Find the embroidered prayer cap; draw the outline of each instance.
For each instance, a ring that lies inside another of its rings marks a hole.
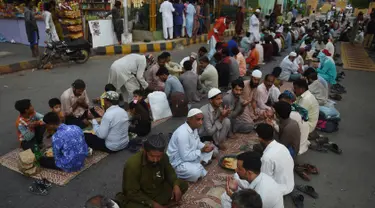
[[[200,109],[196,108],[192,108],[188,113],[187,118],[193,117],[194,116],[198,114],[202,114],[202,111]]]
[[[252,77],[259,78],[263,77],[262,76],[262,72],[259,70],[254,70],[252,73]]]
[[[290,52],[289,56],[296,57],[297,57],[297,54],[294,52]]]
[[[103,99],[107,99],[112,101],[117,100],[119,100],[119,94],[117,92],[113,91],[109,91],[107,92],[103,95],[100,97]]]
[[[217,95],[222,93],[221,90],[220,90],[217,88],[212,88],[208,93],[208,99],[210,99],[216,96],[217,96]]]
[[[190,56],[192,58],[197,59],[198,55],[196,54],[198,53],[192,52]]]

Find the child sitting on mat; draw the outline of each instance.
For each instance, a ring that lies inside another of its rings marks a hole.
[[[61,122],[64,123],[65,119],[64,115],[61,110],[61,101],[57,98],[53,98],[51,99],[50,99],[48,103],[49,103],[49,107],[51,108],[51,112],[52,112],[56,113],[59,117]]]

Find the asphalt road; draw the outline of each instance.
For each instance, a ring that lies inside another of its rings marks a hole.
[[[368,208],[375,207],[375,183],[372,177],[375,170],[373,159],[375,155],[373,149],[375,142],[372,131],[375,127],[375,112],[372,107],[375,99],[374,87],[375,73],[356,71],[345,71],[347,76],[342,83],[346,88],[348,92],[337,106],[342,118],[339,132],[328,135],[331,140],[338,143],[344,152],[341,156],[333,153],[318,153],[310,151],[301,157],[301,161],[316,165],[320,170],[320,175],[312,177],[312,182],[303,182],[296,176],[296,184],[311,184],[320,195],[320,199],[314,200],[305,195],[305,207],[334,208]],[[0,156],[16,148],[19,144],[16,138],[15,127],[15,120],[18,114],[14,109],[14,102],[19,99],[30,98],[36,110],[42,113],[48,112],[48,100],[53,97],[59,97],[64,90],[68,88],[75,79],[80,78],[86,82],[89,96],[93,98],[101,94],[107,81],[109,67],[116,57],[100,57],[91,59],[85,65],[65,65],[49,71],[29,71],[0,77]],[[85,201],[90,197],[97,194],[101,194],[112,197],[121,189],[123,165],[131,154],[126,150],[106,158],[82,173],[65,186],[61,187],[54,186],[47,197],[35,196],[28,192],[28,188],[32,180],[1,166],[0,171],[0,202],[0,208],[78,208],[83,206]],[[184,119],[173,119],[153,128],[153,132],[171,132],[183,123]],[[193,51],[197,51],[201,44],[173,51],[173,60],[178,62]],[[279,63],[282,57],[262,67],[264,74],[271,71],[273,67]],[[286,197],[285,208],[294,207],[290,199]]]

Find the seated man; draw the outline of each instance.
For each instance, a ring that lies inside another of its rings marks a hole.
[[[162,55],[159,55],[157,59],[157,64],[155,64],[149,69],[144,73],[145,78],[148,84],[148,88],[154,91],[164,91],[164,82],[162,82],[156,74],[161,67],[165,67],[166,61],[166,57]]]
[[[92,123],[95,134],[86,133],[85,136],[86,142],[88,146],[95,150],[98,150],[110,153],[116,152],[122,150],[128,146],[129,140],[128,132],[129,126],[129,118],[127,112],[122,108],[118,106],[119,100],[119,94],[113,91],[109,91],[102,97],[104,100],[105,111],[99,107],[95,109],[98,114],[102,117],[100,125],[90,112],[88,118],[92,119]]]
[[[318,102],[320,106],[323,106],[327,104],[328,100],[328,89],[325,87],[323,85],[318,79],[318,75],[316,72],[312,72],[307,76],[307,80],[309,85],[308,88],[309,90],[314,96]]]
[[[239,51],[238,47],[236,47],[232,49],[232,53],[234,54],[234,57],[238,64],[239,70],[239,76],[241,76],[242,77],[246,75],[246,61],[244,55]],[[237,78],[239,77],[236,77],[235,79],[234,77],[232,81]],[[236,73],[235,75],[237,75]],[[234,76],[233,74],[232,76]]]
[[[310,133],[314,131],[318,121],[319,115],[319,104],[315,97],[314,96],[308,89],[308,85],[306,81],[301,79],[293,82],[294,92],[297,97],[296,103],[307,110],[308,112],[308,117],[309,131]]]
[[[300,73],[302,72],[301,68],[293,61],[296,59],[297,55],[295,52],[291,52],[289,55],[284,58],[280,64],[280,66],[282,69],[282,71],[279,79],[285,81],[293,81],[298,79],[302,76],[301,75]]]
[[[209,59],[205,56],[201,58],[199,64],[200,64],[200,68],[204,70],[203,71],[201,75],[199,77],[200,82],[202,86],[202,92],[203,94],[208,93],[209,90],[213,88],[218,88],[218,73],[215,67],[209,63]]]
[[[325,53],[321,52],[318,54],[317,58],[318,58],[320,63],[320,67],[317,69],[317,73],[326,80],[329,84],[331,86],[336,84],[337,71],[336,66],[332,59],[324,53],[330,54],[328,53],[327,53],[326,49],[324,49]]]
[[[192,62],[190,61],[185,61],[183,65],[184,73],[180,75],[179,79],[184,89],[185,93],[186,96],[189,103],[199,102],[200,100],[200,98],[198,90],[199,82],[199,78],[197,74],[192,71]]]
[[[231,69],[230,64],[231,60],[229,59],[224,60],[221,53],[216,53],[214,56],[216,63],[215,67],[218,73],[218,81],[219,89],[224,90],[222,91],[227,91],[229,86],[230,80],[230,73]]]
[[[239,63],[237,61],[234,57],[230,56],[230,52],[228,47],[223,48],[221,55],[222,53],[223,57],[223,62],[228,64],[229,66],[229,83],[230,83],[238,78],[240,75]]]
[[[258,63],[260,64],[264,64],[264,52],[263,47],[259,42],[255,42],[255,47],[259,53],[259,58]]]
[[[274,52],[273,51],[273,44],[271,42],[271,38],[268,34],[265,38],[265,43],[263,44],[262,45],[264,52],[264,60],[265,62],[269,62],[272,61],[272,57]]]
[[[167,153],[169,157],[172,166],[175,170],[178,178],[191,182],[196,182],[200,178],[206,176],[207,172],[201,163],[204,159],[207,164],[213,155],[214,145],[210,144],[209,143],[205,144],[201,142],[198,133],[198,129],[202,126],[203,120],[203,114],[201,110],[194,108],[189,111],[186,122],[176,129],[171,138],[168,146]]]
[[[230,112],[229,117],[231,121],[231,126],[233,133],[249,133],[253,130],[253,126],[252,124],[242,120],[238,120],[239,116],[243,113],[245,107],[251,103],[251,100],[242,100],[241,96],[243,92],[244,87],[244,83],[242,79],[243,78],[238,78],[238,79],[232,82],[232,89],[230,93],[224,96],[223,101],[223,105],[229,108]]]
[[[196,74],[197,74],[197,65],[198,65],[197,61],[197,57],[198,57],[197,53],[193,52],[192,52],[190,56],[183,58],[181,62],[180,63],[181,66],[184,66],[184,64],[186,61],[190,61],[192,65],[192,69],[191,71]]]
[[[278,141],[287,147],[292,157],[294,158],[298,155],[300,147],[301,135],[300,127],[296,121],[290,117],[291,111],[291,106],[289,103],[280,101],[274,104],[274,108],[276,113],[276,117],[277,117],[279,121],[278,128],[279,137]]]
[[[265,208],[262,204],[262,200],[259,194],[255,191],[251,189],[244,189],[233,193],[233,194],[231,198],[232,202],[232,208],[242,208],[246,207],[257,208]]]
[[[274,130],[272,126],[268,124],[262,123],[257,126],[255,130],[258,135],[261,145],[265,148],[261,160],[262,164],[261,168],[261,172],[266,174],[272,177],[279,185],[281,191],[284,196],[292,192],[294,188],[294,172],[293,174],[294,166],[294,162],[287,148],[273,139],[273,134]]]
[[[261,116],[264,112],[272,110],[271,109],[270,105],[271,106],[276,102],[278,101],[278,97],[280,94],[280,92],[278,88],[274,86],[275,78],[272,74],[267,74],[264,80],[264,82],[257,87],[256,97],[255,97],[257,109],[256,107],[256,113]]]
[[[188,102],[185,96],[185,92],[183,87],[181,83],[177,77],[169,74],[168,70],[164,67],[161,67],[156,74],[162,82],[165,82],[165,86],[164,91],[169,101],[172,113],[174,117],[186,116],[188,111]]]
[[[178,77],[183,71],[182,68],[182,66],[176,63],[171,61],[171,54],[168,52],[164,52],[163,51],[162,56],[166,57],[166,62],[165,67],[168,69],[169,73],[173,75]]]
[[[241,39],[240,43],[240,47],[244,49],[245,54],[247,54],[250,50],[250,46],[251,42],[250,39],[250,34],[248,31],[245,36]]]
[[[86,86],[83,80],[77,79],[73,83],[71,88],[65,90],[61,96],[61,107],[65,117],[65,123],[68,125],[76,125],[81,128],[85,128],[88,124],[86,118],[87,116],[85,112],[88,110],[89,104],[89,99],[86,90]]]
[[[199,135],[205,140],[213,140],[216,145],[221,149],[225,149],[223,143],[227,138],[231,128],[230,120],[227,118],[230,112],[229,108],[221,109],[223,101],[222,98],[222,92],[216,88],[212,88],[208,94],[209,103],[201,107],[202,112],[204,117],[203,124],[199,131]]]
[[[116,196],[116,200],[120,205],[121,207],[138,208],[145,208],[150,207],[157,208],[168,207],[179,202],[180,202],[182,195],[187,191],[188,185],[186,182],[178,179],[174,170],[169,162],[168,156],[164,153],[166,145],[165,139],[157,135],[151,135],[143,145],[143,149],[129,158],[126,163],[124,169],[123,174],[122,193],[118,193]]]
[[[129,127],[129,132],[137,134],[137,136],[145,136],[149,134],[151,130],[151,121],[150,114],[148,108],[145,108],[146,103],[143,104],[144,100],[137,102],[136,101],[132,101],[129,105],[129,112],[128,112],[131,116],[131,123]]]
[[[47,130],[55,132],[52,137],[52,143],[53,157],[42,156],[39,161],[40,166],[45,168],[61,170],[65,172],[75,172],[81,170],[84,166],[85,160],[89,153],[87,143],[86,145],[84,134],[82,130],[78,127],[74,125],[68,125],[62,124],[57,114],[53,112],[49,112],[44,116],[43,121],[45,122]]]
[[[257,49],[256,48],[254,43],[253,43],[251,44],[250,45],[250,50],[251,50],[249,55],[246,60],[246,63],[249,64],[249,70],[253,70],[254,68],[258,66],[259,62],[259,53]]]
[[[20,145],[23,150],[32,149],[34,152],[34,146],[37,145],[41,147],[43,143],[43,137],[45,130],[42,120],[43,119],[43,115],[35,111],[29,99],[17,100],[15,104],[15,108],[20,114],[16,121],[17,134],[18,138],[21,144]]]
[[[262,166],[261,159],[262,155],[260,153],[256,152],[249,151],[249,152],[242,153],[237,156],[237,166],[236,173],[232,176],[227,176],[227,183],[226,192],[223,193],[221,197],[221,203],[223,208],[231,208],[232,201],[230,197],[235,193],[241,190],[248,189],[253,189],[261,196],[262,202],[264,208],[279,208],[284,207],[283,200],[283,194],[279,186],[272,177],[260,171]]]

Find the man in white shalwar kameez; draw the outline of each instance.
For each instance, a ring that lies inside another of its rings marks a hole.
[[[173,39],[173,13],[175,10],[172,3],[167,0],[164,0],[164,1],[160,6],[159,12],[162,13],[163,29],[164,40],[165,39]]]
[[[147,59],[145,55],[135,54],[129,54],[115,61],[111,66],[109,72],[109,76],[108,83],[113,84],[120,93],[122,94],[124,101],[130,103],[133,98],[133,92],[141,88],[146,89],[148,86],[148,84],[144,77],[144,73],[147,66]]]
[[[250,41],[253,42],[259,42],[260,40],[260,22],[258,18],[260,13],[260,11],[258,8],[252,16],[251,16],[249,24],[249,31],[251,35],[250,36]]]
[[[195,107],[188,112],[187,121],[178,128],[174,132],[168,145],[167,154],[170,160],[170,162],[176,173],[178,178],[191,182],[196,182],[200,178],[206,176],[207,172],[202,164],[203,163],[208,163],[211,159],[214,149],[214,145],[210,143],[205,144],[201,142],[198,133],[198,129],[202,126],[203,122],[203,112]]]

